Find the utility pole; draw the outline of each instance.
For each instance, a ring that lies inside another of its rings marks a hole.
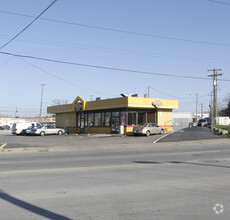
[[[43,92],[44,86],[47,84],[41,84],[42,88],[41,95],[41,99],[40,112],[40,121],[41,123],[42,111],[43,97]]]
[[[196,127],[198,124],[198,93],[196,93]]]
[[[150,86],[148,86],[148,99],[150,96]]]
[[[218,110],[217,105],[218,104],[217,101],[217,91],[219,80],[218,81],[218,76],[222,76],[224,74],[216,72],[218,71],[222,71],[222,69],[214,69],[216,68],[209,70],[207,71],[211,71],[214,73],[210,75],[207,76],[209,77],[213,77],[213,106],[212,104],[213,108],[213,117],[214,121],[213,119],[214,126],[216,125],[217,115]]]
[[[202,103],[200,104],[201,108],[201,119],[203,116],[203,110],[204,104]]]
[[[15,117],[16,119],[17,117],[17,115],[18,111],[16,106]]]
[[[211,90],[211,94],[209,96],[211,97],[209,105],[210,109],[209,117],[213,118],[213,93]]]

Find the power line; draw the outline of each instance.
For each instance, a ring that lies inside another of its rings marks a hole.
[[[49,62],[64,64],[79,66],[91,68],[102,69],[114,71],[126,72],[144,74],[151,75],[155,75],[169,77],[184,78],[193,79],[206,80],[210,80],[209,78],[201,77],[189,76],[183,75],[169,74],[163,73],[159,73],[143,71],[138,70],[126,69],[112,67],[93,65],[89,64],[85,64],[73,62],[58,60],[51,59],[38,57],[25,55],[11,53],[5,52],[0,52],[0,54],[2,54],[12,56],[25,58],[39,60]],[[230,81],[230,80],[225,80],[221,79],[224,81]]]
[[[189,97],[180,97],[168,94],[160,91],[150,86],[151,89],[157,92],[170,97],[184,99],[193,99],[195,98]]]
[[[36,17],[35,16],[35,20],[34,18],[32,22],[31,22],[17,34],[6,43],[2,46],[1,45],[0,50],[2,49],[10,43],[15,39],[21,34],[30,26],[38,19],[39,19],[39,17],[45,13],[51,6],[57,2],[57,0],[54,0],[51,4]]]
[[[46,18],[41,18],[39,19],[43,20],[60,23],[77,26],[88,28],[91,28],[101,30],[114,32],[121,33],[129,34],[139,36],[141,36],[153,38],[158,38],[162,39],[180,41],[194,43],[204,44],[220,46],[225,46],[230,47],[230,44],[228,44],[212,42],[198,40],[194,40],[182,38],[171,37],[167,36],[150,34],[137,32],[132,31],[128,31],[119,29],[108,28],[106,27],[96,26],[84,24],[71,22],[59,20]],[[4,11],[1,10],[0,13],[2,13],[14,15],[18,16],[34,18],[34,16],[33,16],[22,14],[12,12]]]
[[[18,57],[19,59],[23,61],[29,65],[30,65],[39,70],[49,75],[50,76],[55,78],[65,83],[73,86],[77,88],[81,88],[95,93],[98,93],[111,96],[115,96],[114,95],[106,93],[100,91],[94,90],[84,87],[80,85],[67,80],[56,75],[47,71],[40,67],[32,63],[27,61],[28,60],[25,60],[20,57]]]
[[[225,2],[221,1],[212,0],[208,0],[209,2],[218,3],[216,4],[221,4],[225,5],[230,6],[230,3]]]
[[[96,51],[103,52],[107,53],[107,52],[111,53],[129,55],[149,57],[155,57],[163,59],[178,60],[196,62],[213,62],[229,64],[228,60],[214,60],[204,58],[192,57],[183,56],[171,55],[166,55],[155,53],[138,51],[136,50],[129,50],[110,48],[101,47],[90,45],[76,44],[63,42],[42,40],[36,39],[28,39],[22,40],[24,39],[18,39],[18,41],[25,42],[34,43],[38,44],[64,47],[71,48],[77,48],[84,49],[92,51]]]

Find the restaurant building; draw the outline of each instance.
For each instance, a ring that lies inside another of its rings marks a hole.
[[[124,133],[127,134],[132,133],[133,127],[138,124],[143,123],[155,123],[165,129],[165,131],[173,131],[172,110],[174,109],[178,109],[178,100],[173,100],[157,99],[138,97],[124,97],[105,99],[100,99],[93,101],[85,101],[82,97],[78,96],[72,104],[68,104],[55,106],[51,106],[47,108],[47,113],[56,114],[56,126],[66,128],[69,133],[118,133],[123,129]]]

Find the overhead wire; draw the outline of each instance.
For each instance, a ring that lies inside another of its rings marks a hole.
[[[150,86],[151,89],[159,93],[170,97],[184,99],[194,99],[194,97],[181,97],[168,94],[160,91]]]
[[[11,56],[19,57],[24,58],[32,59],[49,62],[64,64],[79,66],[84,67],[100,69],[115,71],[125,72],[142,74],[151,75],[155,75],[168,77],[185,78],[191,79],[208,80],[209,80],[210,82],[211,78],[205,77],[200,77],[184,75],[169,74],[165,73],[160,73],[144,71],[139,70],[125,69],[113,67],[103,66],[89,64],[85,64],[73,62],[65,61],[61,60],[57,60],[46,58],[37,57],[33,56],[18,54],[6,52],[0,52],[0,54]],[[224,81],[230,81],[230,80],[225,80],[221,79]]]
[[[221,1],[213,0],[209,0],[207,1],[211,2],[224,5],[230,6],[230,3],[225,2]]]
[[[54,74],[47,71],[37,65],[34,64],[20,57],[17,57],[21,60],[32,66],[37,69],[47,74],[52,77],[57,79],[69,85],[73,86],[77,88],[81,88],[92,92],[106,95],[113,96],[114,96],[114,94],[110,94],[99,91],[84,87],[80,85],[67,80]]]
[[[9,44],[14,40],[28,28],[38,19],[40,18],[38,17],[41,17],[51,6],[55,4],[58,0],[53,0],[55,1],[51,1],[53,2],[44,10],[36,17],[24,28],[17,34],[7,42],[3,45],[0,47],[0,51],[1,50]]]
[[[173,37],[160,35],[150,34],[132,31],[123,30],[119,29],[108,28],[106,27],[96,26],[85,24],[78,23],[65,21],[53,19],[45,18],[39,18],[39,19],[48,21],[60,23],[77,26],[88,28],[98,29],[99,30],[110,31],[119,33],[132,34],[130,35],[142,36],[146,37],[163,39],[179,41],[194,43],[205,44],[219,46],[225,46],[230,47],[230,44],[221,43],[211,42],[199,40],[194,40],[190,39],[180,38]],[[33,18],[35,16],[33,16],[22,14],[12,12],[4,11],[0,10],[0,13],[2,13],[20,16]]]

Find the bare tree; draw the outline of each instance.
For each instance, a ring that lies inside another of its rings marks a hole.
[[[230,93],[228,93],[223,100],[226,104],[227,105],[223,108],[222,109],[219,114],[219,115],[223,116],[227,116],[230,117]]]

